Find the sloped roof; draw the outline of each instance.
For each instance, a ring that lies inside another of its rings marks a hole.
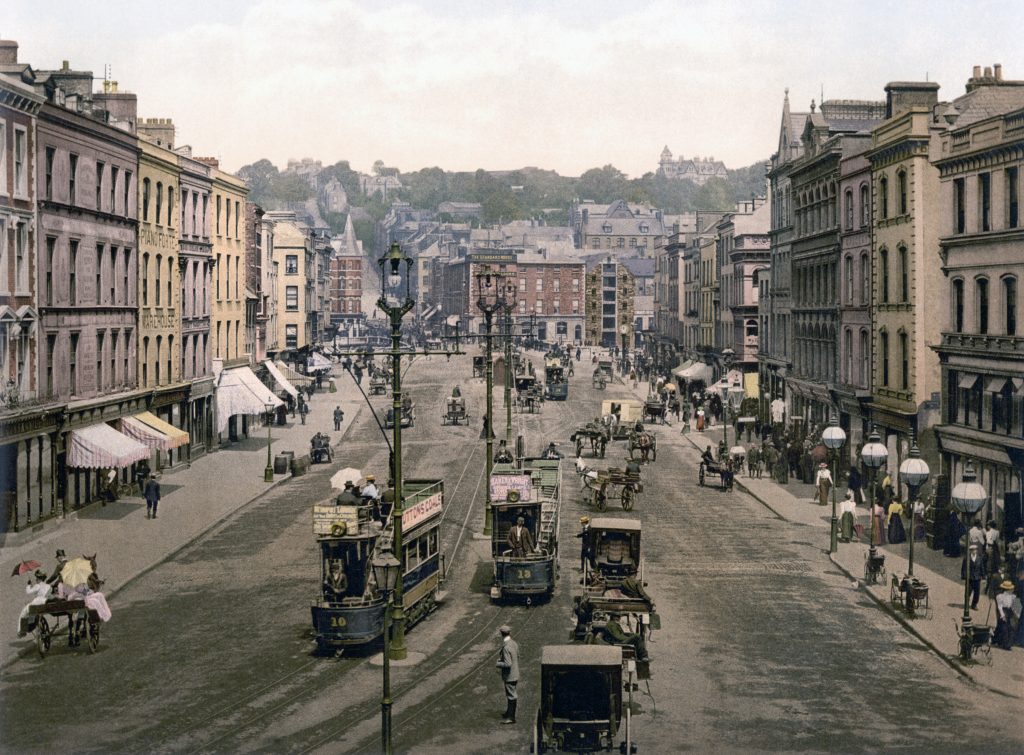
[[[982,86],[952,101],[959,114],[952,128],[962,128],[984,119],[1006,113],[1024,106],[1024,87]]]

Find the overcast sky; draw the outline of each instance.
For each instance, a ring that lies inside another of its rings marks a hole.
[[[508,169],[532,165],[571,175],[610,163],[634,177],[653,170],[666,143],[676,156],[713,156],[736,168],[767,157],[774,151],[785,87],[795,109],[806,110],[812,98],[882,99],[888,80],[938,80],[943,100],[960,95],[973,65],[1003,64],[1004,77],[1024,79],[1024,2],[887,0],[850,3],[735,0],[670,2],[655,0],[560,2],[556,0],[388,2],[380,0],[161,0],[56,1],[2,0],[0,37],[20,42],[20,60],[40,69],[58,67],[63,59],[102,78],[106,63],[122,89],[138,93],[140,117],[173,117],[178,129],[177,142],[192,144],[198,154],[218,155],[230,171],[266,156],[281,168],[288,158],[346,159],[366,172],[377,158],[406,172],[435,165],[449,170]]]

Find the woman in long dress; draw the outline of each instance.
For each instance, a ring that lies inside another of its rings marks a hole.
[[[840,535],[843,542],[849,542],[856,537],[856,532],[855,527],[856,521],[856,505],[853,491],[848,490],[845,498],[840,504],[841,517],[840,521],[841,531]]]
[[[871,525],[873,529],[873,536],[872,545],[882,545],[886,544],[885,514],[885,510],[879,502],[874,502],[872,509],[872,516],[873,520]]]
[[[888,515],[887,534],[889,543],[894,544],[902,543],[907,540],[904,525],[902,519],[903,506],[898,501],[893,501],[888,508]]]
[[[949,516],[947,520],[944,549],[944,555],[948,557],[959,557],[962,553],[961,539],[964,533],[963,526],[955,510],[950,508]]]
[[[818,504],[824,506],[828,504],[829,495],[833,484],[831,473],[826,463],[820,463],[816,476],[815,481],[817,489]]]

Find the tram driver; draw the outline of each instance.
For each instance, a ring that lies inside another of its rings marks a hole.
[[[348,580],[343,568],[342,559],[330,559],[327,577],[324,579],[324,587],[325,597],[330,601],[339,602],[344,598],[348,588]]]

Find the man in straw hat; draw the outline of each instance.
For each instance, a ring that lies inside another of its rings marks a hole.
[[[587,516],[580,517],[581,531],[575,535],[581,539],[580,566],[580,571],[584,571],[588,561],[593,564],[592,542],[589,536],[590,530],[590,518]]]
[[[503,639],[496,666],[500,670],[507,702],[507,706],[502,719],[502,724],[516,724],[517,692],[517,685],[519,677],[519,651],[517,643],[511,638],[511,628],[507,625],[503,625],[498,629]]]
[[[1000,584],[1000,591],[995,600],[996,606],[997,622],[992,642],[1004,650],[1011,650],[1014,640],[1014,628],[1018,626],[1021,616],[1021,601],[1014,593],[1015,586],[1012,581],[1007,579]],[[1018,639],[1021,632],[1017,631]]]

